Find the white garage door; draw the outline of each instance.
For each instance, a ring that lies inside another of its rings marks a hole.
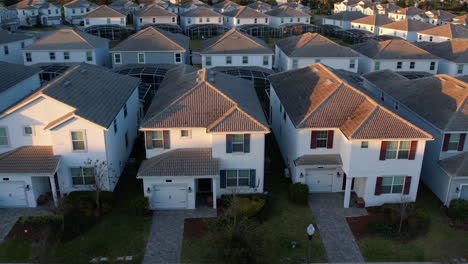
[[[187,189],[186,185],[153,185],[153,193],[151,201],[153,209],[185,209],[187,206]]]
[[[466,186],[462,186],[460,196],[461,200],[462,199],[468,200],[468,186],[464,185]]]
[[[27,206],[27,202],[26,195],[24,188],[24,182],[3,182],[1,183],[0,184],[0,207],[25,207]]]
[[[306,169],[306,183],[309,187],[309,192],[332,192],[332,187],[334,171],[333,170],[321,169]]]

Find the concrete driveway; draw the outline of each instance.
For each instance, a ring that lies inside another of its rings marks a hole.
[[[46,214],[47,211],[43,208],[0,208],[0,243],[3,241],[11,229],[17,221],[19,217],[24,216],[36,216]]]

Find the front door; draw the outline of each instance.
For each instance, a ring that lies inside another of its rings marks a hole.
[[[198,179],[198,193],[211,193],[212,191],[212,180],[210,179]]]
[[[334,170],[324,169],[306,169],[306,183],[309,187],[309,192],[332,192],[332,186],[333,182]]]

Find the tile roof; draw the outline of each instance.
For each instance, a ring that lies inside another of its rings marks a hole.
[[[247,6],[240,6],[234,10],[227,12],[223,13],[224,16],[226,16],[238,18],[264,18],[269,17],[269,16],[265,14]]]
[[[195,8],[181,14],[180,15],[180,16],[187,17],[222,17],[223,15],[216,12],[206,7],[202,6],[199,6]]]
[[[84,15],[85,18],[97,18],[120,17],[126,17],[125,15],[111,8],[106,5],[102,5],[98,7],[92,10],[91,10],[85,14]]]
[[[47,174],[51,174],[55,173],[61,157],[53,154],[53,150],[52,146],[23,146],[2,154],[0,154],[0,173],[16,173]]]
[[[417,42],[416,45],[425,50],[439,57],[455,63],[468,63],[468,40],[454,39],[451,40],[437,43],[433,42]]]
[[[368,16],[358,11],[344,11],[346,12],[341,12],[330,15],[331,16],[323,17],[326,19],[334,20],[351,21],[366,17]]]
[[[93,3],[86,0],[74,0],[72,1],[67,3],[63,5],[64,7],[71,8],[78,8],[91,6],[93,7],[97,7],[97,5]]]
[[[184,52],[188,50],[189,43],[190,39],[186,36],[181,34],[172,33],[167,31],[162,30],[158,30],[152,27],[148,27],[143,29],[132,35],[118,44],[118,45],[111,49],[112,52],[121,51],[162,51],[160,52],[169,51],[179,51]]]
[[[423,49],[405,40],[399,39],[390,39],[392,40],[383,41],[379,42],[374,40],[370,40],[366,42],[353,45],[351,48],[360,53],[370,58],[377,59],[440,59]]]
[[[236,8],[240,6],[240,5],[231,1],[227,0],[220,2],[212,6],[215,8],[222,9],[231,8],[229,7]]]
[[[351,22],[354,23],[379,26],[388,24],[394,22],[386,15],[382,14],[379,14],[375,15],[369,16],[354,20]]]
[[[9,43],[24,40],[28,39],[32,39],[34,38],[33,36],[21,33],[13,33],[9,31],[0,29],[0,44]]]
[[[394,14],[403,15],[416,15],[425,14],[425,11],[421,9],[414,7],[410,6],[412,7],[403,8],[398,10],[391,11],[390,13]]]
[[[342,165],[341,155],[337,154],[315,154],[313,155],[304,155],[299,157],[295,160],[294,161],[295,164],[299,166],[306,165],[312,166],[317,165],[329,165],[334,166],[334,165],[338,166]]]
[[[468,84],[462,81],[450,76],[442,74],[410,80],[392,76],[396,74],[390,71],[383,71],[379,72],[365,74],[364,77],[395,98],[400,102],[440,129],[448,131],[464,131],[468,130],[468,105],[467,101],[468,95]]]
[[[266,14],[270,16],[281,17],[310,17],[310,15],[303,12],[295,9],[291,7],[283,5],[280,6],[276,7],[275,6],[272,10],[265,13]]]
[[[455,17],[452,19],[452,23],[454,24],[458,24],[467,25],[468,23],[468,15],[462,15],[460,16]]]
[[[248,131],[269,132],[268,126],[252,83],[246,80],[229,75],[205,69],[199,69],[185,64],[169,71],[160,86],[150,107],[141,125],[141,129],[162,128],[171,128],[192,127],[207,128],[207,132],[243,132]]]
[[[272,8],[272,6],[264,2],[260,1],[256,1],[256,2],[249,4],[248,7],[258,10],[271,10]]]
[[[432,10],[427,12],[426,11],[426,15],[430,16],[431,17],[439,19],[448,21],[457,16],[455,15],[450,12],[443,10]]]
[[[276,44],[288,57],[359,57],[359,54],[350,48],[342,46],[331,40],[317,33],[309,33],[309,32],[298,36],[294,36],[283,39],[277,41]]]
[[[38,7],[41,8],[47,8],[50,6],[55,6],[43,0],[23,0],[19,2],[9,7],[9,8],[24,9],[37,9]]]
[[[467,28],[463,26],[451,24],[447,24],[443,25],[432,28],[418,32],[420,34],[436,36],[444,37],[449,38],[463,38],[468,39],[468,28]]]
[[[0,93],[5,91],[10,88],[32,76],[39,73],[41,70],[40,68],[11,63],[0,61]],[[39,88],[37,87],[29,87],[32,88]]]
[[[324,128],[339,128],[348,139],[408,139],[412,138],[425,139],[432,139],[430,135],[391,111],[369,95],[362,83],[354,81],[350,73],[331,69],[319,63],[315,63],[307,66],[269,76],[270,83],[292,122],[297,129]]]
[[[76,31],[71,29],[59,29],[40,39],[35,42],[24,49],[28,51],[33,50],[56,50],[95,49],[108,44],[109,40],[102,38],[86,33],[80,31]]]
[[[194,148],[190,149],[186,148],[180,148],[178,149],[171,150],[162,154],[143,161],[142,162],[137,175],[138,177],[151,176],[212,176],[219,175],[219,161],[217,158],[213,158],[211,148]]]
[[[406,20],[402,20],[391,23],[381,26],[381,28],[398,30],[403,31],[415,31],[417,32],[435,27],[434,25],[424,22],[418,20],[410,19],[404,19]]]
[[[227,32],[219,36],[202,41],[201,49],[200,54],[273,54],[273,52],[269,46],[262,40],[239,31],[235,29],[232,29]]]
[[[158,4],[152,4],[146,6],[137,12],[136,15],[139,17],[149,16],[156,17],[176,17],[177,15],[165,9]]]
[[[439,165],[449,176],[454,177],[464,177],[468,176],[468,152],[465,152],[442,160],[437,161]]]

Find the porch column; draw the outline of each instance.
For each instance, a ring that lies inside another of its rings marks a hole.
[[[58,206],[58,197],[56,188],[54,175],[50,176],[49,177],[51,187],[52,195],[53,195],[54,205],[57,206]]]
[[[217,207],[217,193],[216,195],[217,188],[216,179],[214,176],[212,179],[212,185],[213,201],[213,208],[216,209]]]
[[[346,177],[345,191],[344,200],[344,208],[349,208],[350,200],[351,191],[352,181],[353,177]]]

